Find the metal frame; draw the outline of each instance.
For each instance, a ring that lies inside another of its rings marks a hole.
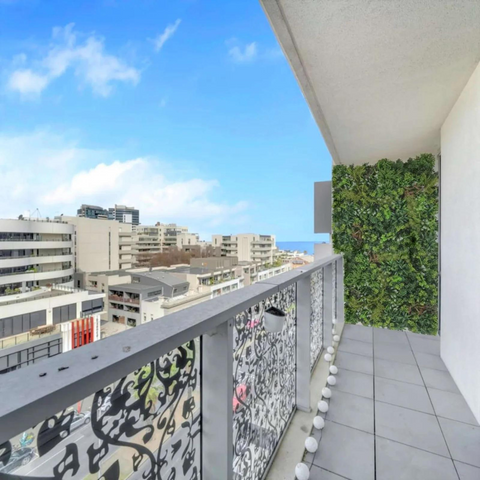
[[[154,359],[197,337],[202,337],[202,460],[203,478],[229,480],[233,477],[232,461],[233,455],[232,401],[233,389],[233,317],[239,313],[292,284],[297,282],[297,370],[296,401],[298,409],[309,410],[310,394],[310,274],[324,267],[325,306],[324,311],[325,336],[324,345],[330,345],[332,338],[332,262],[337,261],[339,317],[343,317],[343,264],[341,255],[332,255],[308,265],[194,306],[113,336],[87,345],[2,377],[0,385],[0,445],[25,430],[134,371]]]

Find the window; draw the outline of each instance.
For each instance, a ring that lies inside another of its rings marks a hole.
[[[128,318],[127,319],[127,325],[130,327],[135,327],[137,326],[137,322],[136,319]]]

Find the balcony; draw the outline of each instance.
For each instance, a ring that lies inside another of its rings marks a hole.
[[[22,272],[8,273],[0,276],[1,284],[3,285],[12,283],[16,283],[32,281],[45,281],[52,280],[74,275],[74,268],[70,266],[66,267],[60,267],[53,270],[48,270],[42,267],[34,268]]]
[[[440,356],[440,337],[352,325],[345,325],[334,363],[339,369],[330,399],[324,399],[328,405],[328,412],[321,414],[325,425],[322,430],[312,429],[319,446],[315,453],[305,453],[304,461],[310,468],[310,478],[319,479],[328,478],[327,471],[339,478],[392,479],[424,479],[459,480],[479,478],[480,468],[480,427],[463,398]]]
[[[340,341],[343,324],[343,259],[336,255],[165,317],[4,376],[0,385],[0,464],[9,465],[10,454],[23,432],[34,433],[27,461],[7,473],[24,478],[160,478],[224,480],[293,479],[296,464],[302,460],[311,470],[310,478],[374,479],[375,468],[378,480],[404,478],[449,480],[454,469],[479,473],[480,430],[438,357],[438,338],[347,325]],[[339,371],[324,416],[324,430],[311,429],[330,365],[323,358],[323,348],[333,344],[337,351],[333,360]],[[265,331],[265,309],[273,305],[287,314],[280,334]],[[316,453],[304,453],[304,442],[309,433],[320,442]]]

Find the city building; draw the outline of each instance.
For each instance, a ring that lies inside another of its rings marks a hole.
[[[133,207],[129,207],[124,205],[115,205],[115,207],[108,209],[108,213],[109,219],[117,221],[123,223],[131,224],[136,226],[140,224],[140,217],[139,210]]]
[[[0,296],[7,295],[14,295],[19,298],[30,294],[41,287],[45,287],[54,284],[73,286],[73,275],[75,270],[74,245],[73,240],[74,228],[66,223],[61,221],[27,220],[0,220]]]
[[[273,263],[275,259],[275,254],[276,248],[274,235],[245,234],[227,235],[212,235],[212,247],[220,247],[222,256],[237,256],[240,261],[258,261],[268,263]]]
[[[93,219],[109,219],[109,215],[107,210],[99,206],[92,205],[82,204],[80,208],[77,211],[77,216],[82,217]]]
[[[75,217],[63,216],[58,218],[74,227],[76,273],[89,272],[103,270],[117,270],[121,268],[131,268],[133,239],[132,235],[132,225],[112,220],[98,219],[94,219],[83,217]],[[76,285],[78,287],[78,279]]]
[[[102,207],[93,205],[83,204],[77,211],[77,216],[93,219],[104,219],[115,220],[122,223],[131,224],[135,226],[140,224],[140,217],[139,210],[132,207],[128,207],[124,205],[115,205],[115,207],[106,209]]]
[[[100,325],[100,316],[104,309],[104,299],[105,295],[78,289],[63,285],[55,285],[50,287],[41,287],[29,295],[18,298],[13,295],[0,297],[0,373],[4,373],[36,363],[41,360],[68,351],[101,338]],[[80,332],[86,332],[85,340]]]
[[[212,298],[244,287],[244,280],[241,269],[235,266],[231,267],[211,268],[182,265],[176,265],[165,269],[171,274],[188,281],[190,285],[190,291],[198,293],[208,293]]]
[[[134,327],[162,316],[161,306],[164,300],[179,297],[187,294],[189,287],[189,283],[167,272],[160,270],[137,273],[131,272],[131,283],[125,283],[119,284],[109,287],[108,294],[109,309],[108,310],[108,320],[117,323],[123,324],[129,327]]]
[[[188,227],[183,226],[179,226],[173,223],[169,224],[163,224],[159,222],[153,226],[140,225],[136,229],[136,235],[134,239],[133,249],[135,257],[135,266],[148,266],[152,257],[156,254],[164,252],[171,248],[177,248],[186,252],[193,253],[198,256],[211,244],[200,240],[198,234],[188,232]]]

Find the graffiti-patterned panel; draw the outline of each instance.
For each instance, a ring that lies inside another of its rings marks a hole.
[[[317,362],[321,352],[323,343],[323,295],[324,283],[323,269],[321,269],[311,274],[310,286],[311,294],[310,340],[310,368],[313,369]]]
[[[257,480],[261,479],[283,432],[287,426],[295,407],[296,359],[296,285],[294,284],[236,316],[234,334],[234,382],[233,403],[234,445],[234,479],[239,480]],[[264,329],[265,312],[270,306],[274,306],[286,313],[282,331],[278,333],[269,333]]]
[[[27,479],[31,477],[60,480],[67,479],[89,479],[117,480],[130,479],[200,480],[200,380],[199,361],[200,343],[198,339],[187,343],[83,400],[0,446],[0,478]]]

